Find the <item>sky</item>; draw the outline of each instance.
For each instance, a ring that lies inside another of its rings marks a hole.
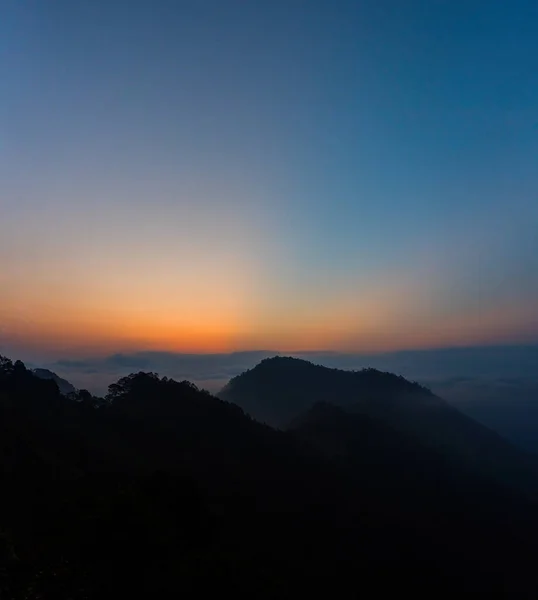
[[[3,0],[0,10],[0,353],[31,361],[84,359],[142,352],[227,353],[250,350],[371,352],[462,346],[536,343],[538,336],[538,5],[535,1],[475,0],[263,0]]]

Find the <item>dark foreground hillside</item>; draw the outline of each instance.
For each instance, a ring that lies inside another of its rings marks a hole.
[[[537,532],[534,501],[463,465],[457,470],[440,451],[374,417],[348,413],[330,404],[320,404],[303,414],[286,434],[251,420],[238,406],[219,400],[187,382],[177,382],[149,373],[132,374],[112,386],[104,404],[83,391],[64,398],[53,380],[41,380],[19,363],[0,358],[0,582],[1,598],[64,599],[136,597],[198,597],[208,594],[255,598],[292,598],[327,595],[337,598],[375,597],[388,593],[430,597],[534,597],[536,590]]]

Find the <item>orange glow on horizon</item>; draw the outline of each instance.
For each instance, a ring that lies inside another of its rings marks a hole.
[[[491,330],[488,318],[480,326],[469,327],[470,323],[459,323],[458,327],[448,324],[443,328],[428,324],[416,328],[402,327],[398,330],[386,331],[373,329],[362,334],[356,333],[347,340],[342,336],[321,328],[268,335],[258,335],[240,332],[230,327],[164,326],[157,327],[151,322],[140,324],[126,322],[116,328],[96,327],[90,323],[71,328],[65,322],[63,327],[34,323],[30,326],[4,329],[2,336],[23,345],[68,356],[101,355],[118,352],[156,351],[206,354],[265,349],[282,352],[329,351],[375,353],[412,349],[424,349],[459,346],[486,345],[498,343],[514,343],[526,341],[524,328],[514,334],[513,322]]]
[[[318,293],[289,299],[260,285],[255,266],[243,260],[220,270],[208,267],[205,273],[187,273],[174,279],[167,271],[155,269],[141,279],[135,269],[125,278],[113,278],[111,274],[97,275],[82,282],[75,280],[66,285],[49,276],[45,282],[20,281],[3,293],[0,309],[0,343],[8,342],[65,356],[101,355],[118,352],[157,351],[192,353],[221,353],[252,350],[271,350],[292,353],[306,351],[376,352],[518,341],[525,339],[533,318],[534,306],[515,303],[443,316],[431,311],[431,280],[422,275],[414,279],[407,273],[376,281],[366,290],[353,286],[320,289]]]

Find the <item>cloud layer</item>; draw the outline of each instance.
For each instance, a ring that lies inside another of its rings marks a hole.
[[[358,369],[371,366],[383,370],[391,371],[455,396],[455,392],[475,386],[482,382],[494,382],[507,388],[524,380],[538,378],[538,346],[515,346],[447,349],[424,351],[411,351],[377,354],[336,353],[328,352],[298,352],[291,355],[333,368]],[[163,352],[116,353],[109,356],[74,360],[63,359],[43,365],[69,380],[78,387],[85,387],[98,394],[104,394],[109,384],[129,373],[139,371],[151,371],[180,380],[187,379],[216,392],[231,378],[252,367],[265,358],[279,354],[290,354],[267,350],[214,354],[190,354]]]

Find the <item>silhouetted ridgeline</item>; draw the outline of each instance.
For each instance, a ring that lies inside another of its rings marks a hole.
[[[95,398],[83,390],[64,397],[53,379],[40,379],[20,363],[0,358],[0,459],[2,491],[0,498],[0,598],[39,599],[199,596],[216,592],[237,598],[362,597],[393,592],[426,597],[526,596],[536,591],[537,532],[534,500],[496,482],[462,455],[456,463],[413,431],[399,427],[383,417],[324,403],[307,402],[287,433],[252,420],[238,405],[220,400],[186,382],[178,382],[149,373],[135,373],[111,385],[106,399]],[[320,394],[315,366],[282,360],[262,364],[243,377],[251,379],[261,369],[278,405],[282,398],[299,398],[306,388],[313,402]],[[340,376],[351,382],[357,376],[370,391],[367,400],[389,408],[403,388],[408,398],[445,412],[443,403],[415,384],[374,371]],[[333,402],[345,388],[335,380]],[[508,461],[517,460],[507,445]],[[282,364],[286,375],[277,374]]]
[[[439,453],[456,468],[473,468],[481,474],[533,493],[536,489],[537,461],[512,445],[496,433],[466,416],[427,389],[400,376],[371,369],[359,371],[346,371],[328,368],[295,358],[277,357],[263,361],[256,367],[232,379],[219,394],[220,398],[237,404],[254,417],[271,425],[285,428],[297,417],[317,403],[332,403],[344,408],[349,412],[366,415],[386,424],[393,429],[414,437],[425,446]]]
[[[60,392],[65,395],[76,393],[76,388],[68,381],[60,377],[55,373],[47,369],[37,368],[33,369],[33,373],[38,377],[42,379],[51,379],[55,381],[58,386]]]
[[[231,398],[249,413],[273,426],[283,428],[287,427],[292,419],[309,409],[317,401],[348,403],[360,401],[389,402],[401,398],[404,394],[415,398],[434,397],[430,391],[416,383],[412,383],[401,377],[371,369],[365,369],[361,371],[346,371],[324,367],[296,358],[278,356],[263,360],[255,367],[232,379],[218,395],[224,399]]]

